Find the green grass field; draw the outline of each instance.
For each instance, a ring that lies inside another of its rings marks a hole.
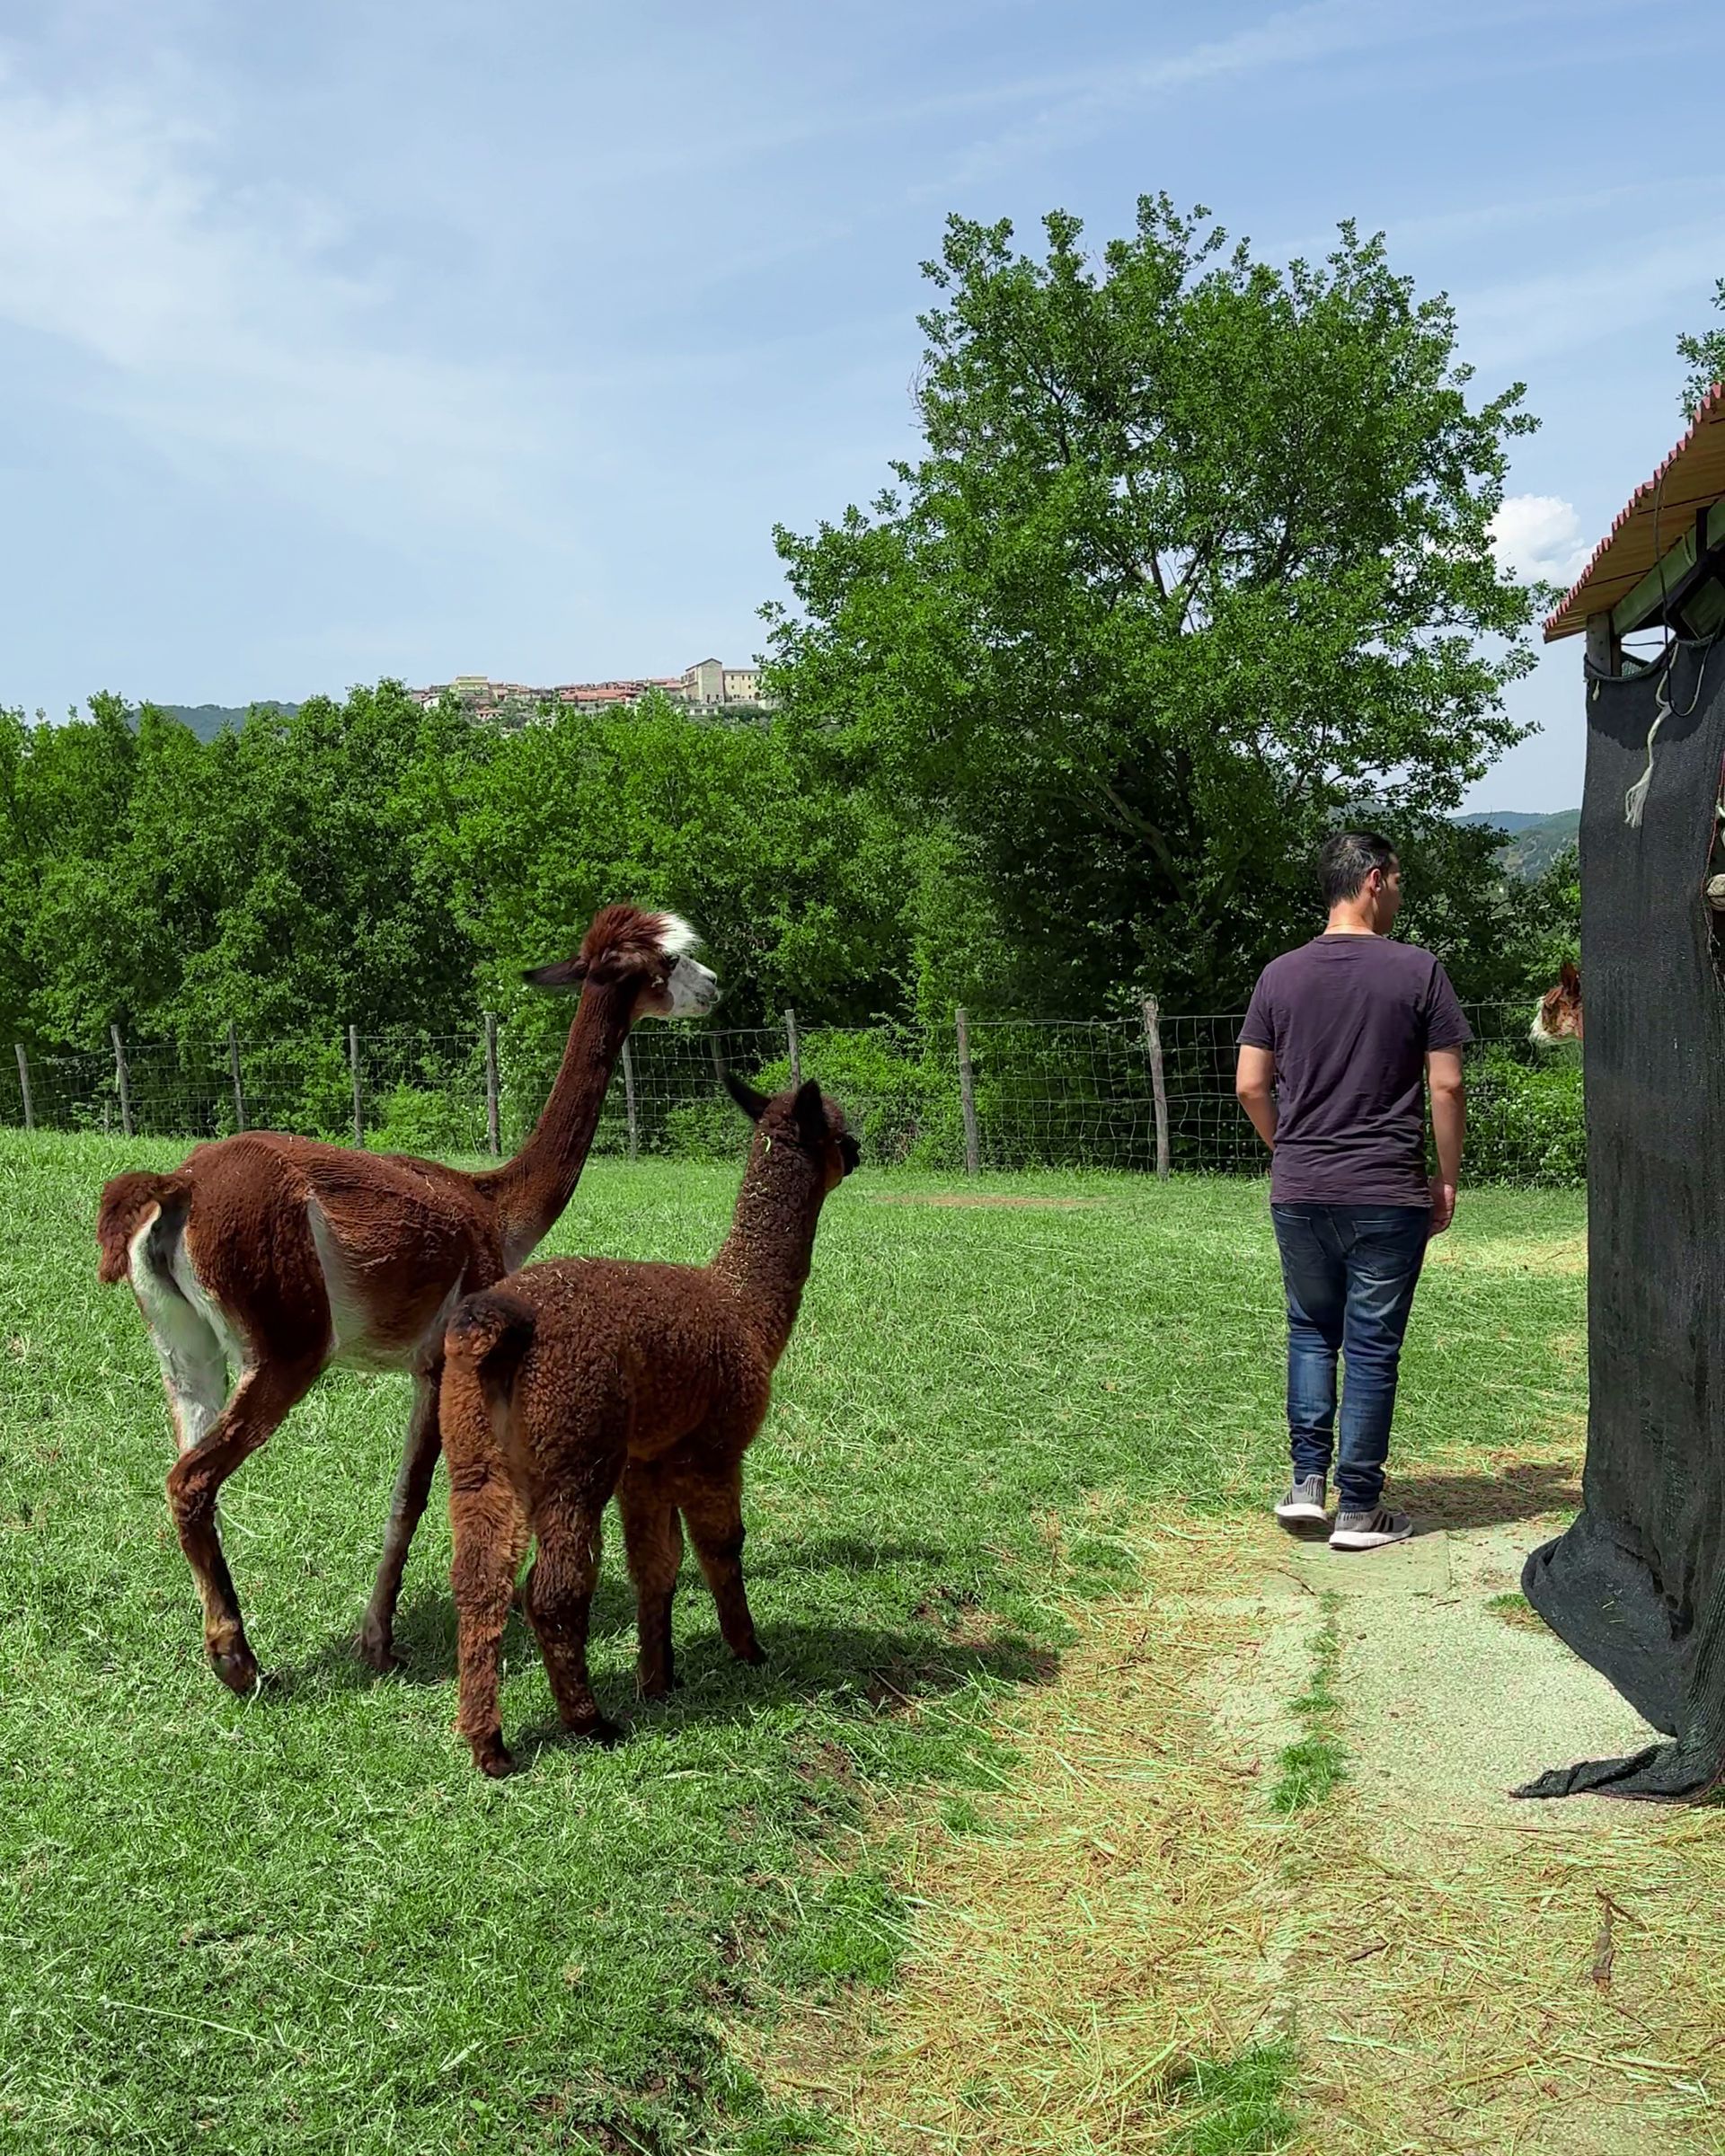
[[[1065,1605],[1130,1569],[1118,1530],[1169,1498],[1225,1511],[1261,1504],[1279,1471],[1280,1308],[1261,1185],[1043,1176],[981,1182],[974,1190],[1088,1201],[1067,1210],[902,1203],[955,1187],[863,1173],[829,1201],[802,1318],[748,1471],[749,1592],[770,1662],[745,1671],[724,1657],[699,1574],[686,1570],[677,1629],[686,1687],[668,1707],[633,1703],[632,1611],[614,1534],[595,1615],[595,1686],[631,1734],[610,1754],[557,1742],[548,1690],[526,1630],[511,1626],[502,1711],[523,1772],[486,1784],[453,1734],[454,1655],[441,1480],[410,1566],[399,1633],[411,1669],[379,1682],[351,1656],[407,1408],[406,1381],[332,1374],[226,1490],[224,1536],[269,1686],[242,1704],[204,1670],[197,1603],[162,1496],[172,1451],[155,1364],[128,1293],[96,1289],[92,1222],[102,1180],[123,1165],[171,1165],[181,1148],[0,1135],[0,2149],[254,2152],[773,2151],[822,2145],[819,2123],[775,2114],[728,2055],[721,2030],[783,1995],[845,1979],[890,1982],[898,1927],[890,1867],[855,1829],[873,1789],[996,1784],[1013,1766],[990,1731],[999,1691],[1057,1677]],[[1409,1345],[1397,1459],[1407,1465],[1541,1442],[1576,1426],[1584,1394],[1579,1268],[1526,1262],[1528,1247],[1572,1248],[1583,1224],[1579,1196],[1470,1193],[1446,1264],[1430,1268]],[[736,1190],[733,1170],[595,1162],[549,1248],[700,1261],[717,1245]]]

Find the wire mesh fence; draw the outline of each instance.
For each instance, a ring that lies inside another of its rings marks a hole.
[[[1081,1021],[994,1019],[924,1029],[889,1026],[798,1031],[794,1021],[716,1036],[727,1062],[765,1091],[812,1075],[841,1103],[870,1162],[947,1170],[1074,1167],[1221,1172],[1260,1171],[1263,1152],[1233,1091],[1239,1014],[1164,1013],[1150,1005],[1137,1016]],[[14,1069],[0,1064],[0,1124],[187,1139],[223,1137],[243,1128],[288,1131],[394,1152],[456,1156],[512,1152],[531,1128],[555,1082],[563,1040],[526,1019],[509,1024],[482,1018],[468,1031],[434,1036],[401,1029],[273,1039],[113,1043],[108,1051],[13,1054]],[[1585,1171],[1579,1063],[1541,1055],[1527,1040],[1528,1012],[1518,1006],[1473,1009],[1470,1158],[1503,1180],[1574,1183]],[[654,1024],[637,1027],[614,1075],[592,1148],[598,1154],[726,1159],[741,1152],[747,1129],[719,1083],[710,1029]]]

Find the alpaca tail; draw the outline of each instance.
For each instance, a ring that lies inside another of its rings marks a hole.
[[[489,1289],[467,1297],[457,1308],[446,1332],[445,1352],[450,1375],[463,1390],[464,1382],[477,1387],[494,1427],[500,1433],[501,1418],[511,1406],[517,1377],[535,1335],[536,1318],[531,1307],[505,1293]]]
[[[163,1174],[129,1171],[111,1180],[104,1187],[100,1202],[96,1227],[99,1281],[103,1285],[116,1285],[130,1277],[130,1244],[153,1207],[163,1220],[181,1217],[191,1196],[191,1180],[181,1173]]]

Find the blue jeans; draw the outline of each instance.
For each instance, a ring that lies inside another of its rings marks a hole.
[[[1287,1409],[1294,1478],[1329,1472],[1335,1447],[1338,1358],[1346,1365],[1336,1480],[1341,1509],[1368,1511],[1380,1501],[1393,1410],[1402,1345],[1429,1241],[1430,1214],[1418,1206],[1274,1204],[1272,1218],[1282,1262],[1288,1317]]]

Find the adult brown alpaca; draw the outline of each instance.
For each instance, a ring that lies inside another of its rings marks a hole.
[[[1530,1030],[1530,1038],[1536,1047],[1552,1047],[1571,1039],[1580,1046],[1584,1038],[1584,1015],[1580,974],[1572,961],[1565,960],[1561,966],[1559,981],[1540,998]]]
[[[105,1285],[129,1278],[161,1362],[181,1455],[168,1476],[169,1506],[204,1604],[206,1650],[218,1676],[243,1694],[259,1674],[217,1529],[216,1504],[222,1483],[274,1430],[332,1360],[411,1371],[417,1395],[359,1646],[365,1659],[380,1671],[395,1666],[392,1627],[405,1559],[436,1470],[443,1331],[460,1296],[496,1280],[527,1257],[565,1207],[584,1164],[615,1064],[636,1018],[691,1016],[712,1007],[715,977],[688,955],[695,934],[676,916],[614,905],[597,915],[576,956],[527,974],[530,984],[581,994],[555,1084],[532,1134],[511,1161],[476,1176],[406,1155],[378,1155],[262,1131],[199,1145],[175,1174],[122,1173],[104,1188],[98,1215],[99,1277]]]
[[[773,1374],[795,1323],[823,1201],[858,1159],[840,1111],[810,1082],[768,1100],[728,1075],[730,1091],[757,1126],[730,1236],[708,1267],[570,1259],[534,1266],[463,1302],[448,1329],[442,1418],[455,1544],[453,1586],[458,1626],[460,1728],[481,1771],[497,1777],[511,1770],[498,1716],[500,1642],[520,1559],[531,1534],[538,1551],[524,1598],[564,1726],[606,1742],[620,1734],[599,1712],[588,1679],[586,1647],[605,1504],[616,1492],[638,1603],[639,1692],[659,1697],[673,1683],[671,1606],[686,1522],[730,1652],[746,1662],[762,1661],[742,1579],[741,1459],[766,1415]]]

